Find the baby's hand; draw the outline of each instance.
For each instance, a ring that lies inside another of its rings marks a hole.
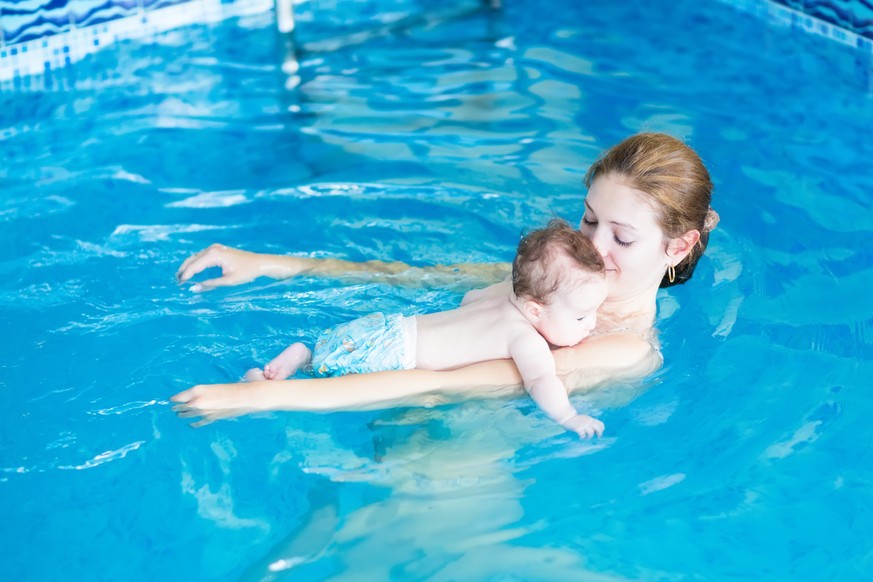
[[[563,427],[575,432],[582,438],[590,438],[596,436],[601,437],[605,427],[603,422],[590,416],[579,414],[561,423]]]

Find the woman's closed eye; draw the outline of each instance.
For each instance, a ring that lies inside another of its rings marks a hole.
[[[583,215],[582,220],[582,224],[587,227],[596,227],[598,223],[597,220],[591,219],[586,216],[588,215]],[[625,241],[620,238],[615,234],[613,234],[613,238],[615,242],[619,245],[623,247],[629,247],[634,241]]]

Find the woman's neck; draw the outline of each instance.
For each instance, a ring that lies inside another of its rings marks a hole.
[[[598,313],[598,323],[595,331],[602,333],[626,329],[643,332],[649,330],[654,326],[657,308],[657,286],[644,292],[628,297],[612,299],[608,298],[601,307]]]

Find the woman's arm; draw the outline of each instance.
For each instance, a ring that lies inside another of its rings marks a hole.
[[[659,369],[663,363],[662,355],[651,342],[634,332],[614,332],[607,334],[590,337],[575,347],[556,349],[552,353],[555,358],[558,374],[569,392],[586,391],[605,384],[642,379]]]
[[[199,385],[175,395],[170,399],[178,404],[173,408],[183,417],[200,417],[199,425],[219,419],[268,410],[307,411],[363,410],[410,406],[433,406],[470,398],[520,396],[525,394],[520,375],[512,360],[499,360],[479,363],[452,371],[405,370],[326,378],[227,384]],[[573,348],[564,348],[554,352],[558,374],[570,391],[583,391],[606,382],[641,378],[655,370],[660,364],[660,354],[647,342],[635,334],[611,334],[592,338]]]
[[[192,291],[207,291],[218,287],[239,285],[263,276],[279,279],[293,277],[302,274],[335,277],[346,279],[382,279],[403,285],[443,286],[457,283],[459,279],[469,279],[471,286],[488,285],[505,279],[509,273],[510,265],[502,263],[438,265],[427,267],[414,267],[404,263],[375,261],[356,262],[339,259],[323,259],[283,255],[253,253],[218,244],[214,244],[186,259],[176,273],[177,281],[184,283],[208,268],[217,267],[221,269],[222,276],[193,284]]]
[[[523,394],[520,376],[511,360],[499,360],[472,365],[454,371],[403,370],[320,378],[223,384],[199,385],[174,395],[171,400],[177,404],[173,409],[182,417],[202,417],[197,426],[219,419],[272,410],[309,411],[364,410],[409,406],[431,407],[468,398],[519,394]]]

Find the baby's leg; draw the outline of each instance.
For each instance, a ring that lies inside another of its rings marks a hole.
[[[262,381],[267,380],[262,369],[258,368],[252,368],[247,371],[243,377],[243,381],[250,382]]]
[[[282,380],[296,373],[298,369],[309,362],[311,358],[311,351],[303,343],[297,342],[287,348],[265,366],[263,373],[265,378],[269,380]]]

